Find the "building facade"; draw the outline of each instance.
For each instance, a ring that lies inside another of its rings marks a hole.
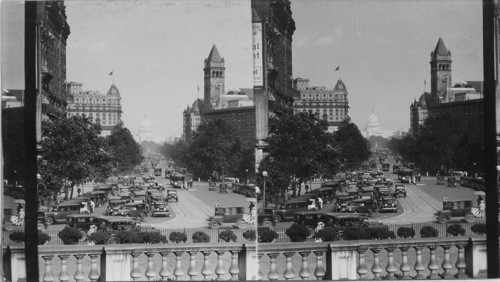
[[[183,112],[183,135],[182,139],[187,140],[185,141],[191,140],[192,136],[192,132],[196,131],[197,127],[201,122],[201,113],[203,109],[204,105],[204,101],[198,98],[190,107],[189,104]]]
[[[208,122],[214,119],[218,119],[223,120],[229,124],[235,130],[235,134],[239,137],[242,142],[242,145],[247,148],[251,148],[255,146],[255,106],[249,106],[247,107],[240,107],[221,109],[211,111],[203,114],[204,121]]]
[[[325,87],[309,87],[309,79],[297,78],[293,80],[293,89],[295,92],[295,97],[293,105],[294,113],[303,112],[308,112],[317,114],[322,119],[328,122],[328,131],[332,132],[337,130],[341,122],[349,117],[348,93],[345,85],[339,78],[333,90],[329,90]]]
[[[68,104],[67,109],[67,116],[85,116],[91,118],[94,123],[100,124],[102,128],[101,135],[106,136],[110,134],[112,130],[117,124],[122,123],[121,117],[122,117],[121,97],[118,89],[115,84],[112,84],[105,95],[98,91],[83,91],[82,89],[83,83],[71,82],[67,84],[68,99],[67,100]]]
[[[368,117],[367,123],[362,133],[364,137],[368,139],[372,136],[380,136],[384,138],[390,138],[393,134],[393,132],[389,130],[382,130],[379,123],[378,118],[372,110],[372,114]]]
[[[224,94],[225,84],[225,63],[224,58],[221,57],[217,49],[216,45],[213,45],[208,57],[204,62],[204,97],[205,109],[210,110],[216,107],[216,102],[220,96]]]
[[[161,135],[154,135],[150,121],[148,120],[146,115],[145,115],[143,120],[140,125],[139,129],[135,135],[134,134],[134,139],[140,144],[145,141],[154,142],[159,144],[163,144],[166,140],[166,137]]]

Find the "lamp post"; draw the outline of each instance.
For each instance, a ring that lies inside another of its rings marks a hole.
[[[248,169],[245,169],[246,174],[245,175],[245,184],[248,184]]]
[[[263,171],[262,173],[263,179],[263,197],[264,209],[267,205],[266,204],[266,178],[268,174],[267,171]]]

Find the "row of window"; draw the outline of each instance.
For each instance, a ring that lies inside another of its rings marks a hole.
[[[106,116],[110,118],[112,117],[115,118],[119,115],[116,113],[99,113],[101,112],[93,113],[94,112],[88,113],[77,112],[71,113],[73,112],[67,112],[72,116],[76,115],[89,116],[93,116],[106,118]]]
[[[334,111],[334,109],[330,108],[326,108],[320,109],[316,108],[316,109],[296,108],[295,110],[294,108],[294,113],[305,112],[309,112],[321,113],[325,114],[328,113],[331,115],[333,115]],[[341,114],[347,114],[347,109],[341,108],[337,108],[336,107],[335,112],[336,115]]]
[[[102,104],[119,104],[119,100],[115,99],[110,99],[106,100],[105,98],[80,98],[76,98],[75,101],[77,104],[79,103]]]
[[[340,101],[346,100],[346,95],[344,94],[306,94],[302,94],[302,99],[317,99],[315,100],[324,99],[322,100],[326,99],[333,100],[331,99],[338,100],[342,100]]]

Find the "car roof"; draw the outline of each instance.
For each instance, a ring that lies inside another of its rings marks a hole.
[[[144,204],[144,202],[132,202],[130,203],[126,203],[125,206],[135,206]]]
[[[68,206],[82,205],[81,204],[81,202],[73,201],[69,202],[65,202],[54,205],[53,207]]]
[[[137,196],[143,196],[144,195],[145,196],[146,195],[146,191],[140,190],[138,191],[134,191],[134,194]]]
[[[140,222],[139,220],[129,217],[110,216],[109,216],[100,216],[99,219],[101,219],[105,220],[109,222],[125,222],[123,221],[138,222],[136,223]]]
[[[71,214],[66,216],[68,219],[68,217],[73,218],[77,217],[80,218],[98,218],[101,216],[89,214]]]

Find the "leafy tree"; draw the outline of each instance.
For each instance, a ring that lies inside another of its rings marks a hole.
[[[334,140],[339,149],[339,156],[340,160],[346,162],[348,167],[352,167],[357,166],[369,158],[370,154],[370,146],[368,140],[365,139],[355,124],[350,121],[350,119],[345,119],[339,126],[338,131],[334,132]]]
[[[163,147],[162,148],[162,152],[167,158],[171,158],[176,164],[182,167],[186,167],[188,162],[190,148],[189,144],[184,141],[185,140],[181,140],[173,144],[171,144],[165,143]]]
[[[219,176],[226,175],[235,175],[242,160],[243,147],[240,139],[235,133],[234,129],[226,122],[220,119],[215,119],[208,122],[204,122],[199,125],[197,131],[193,133],[193,138],[186,153],[187,161],[187,167],[196,175],[201,177],[208,178],[213,172],[217,172]]]
[[[110,135],[106,137],[106,141],[107,147],[111,155],[112,160],[113,164],[117,166],[117,171],[120,173],[125,172],[125,173],[133,169],[133,168],[141,163],[143,159],[141,146],[135,141],[132,135],[128,129],[122,125],[124,124],[119,122],[113,129]]]
[[[38,167],[42,179],[41,180],[39,195],[43,197],[50,196],[55,197],[64,187],[66,198],[73,193],[74,186],[93,176],[99,176],[104,177],[110,172],[107,170],[110,159],[110,155],[104,150],[104,142],[103,138],[99,136],[100,132],[100,125],[92,123],[89,119],[85,117],[74,116],[69,118],[62,118],[42,121],[42,140],[40,144],[42,151]],[[68,191],[71,187],[71,193]]]

